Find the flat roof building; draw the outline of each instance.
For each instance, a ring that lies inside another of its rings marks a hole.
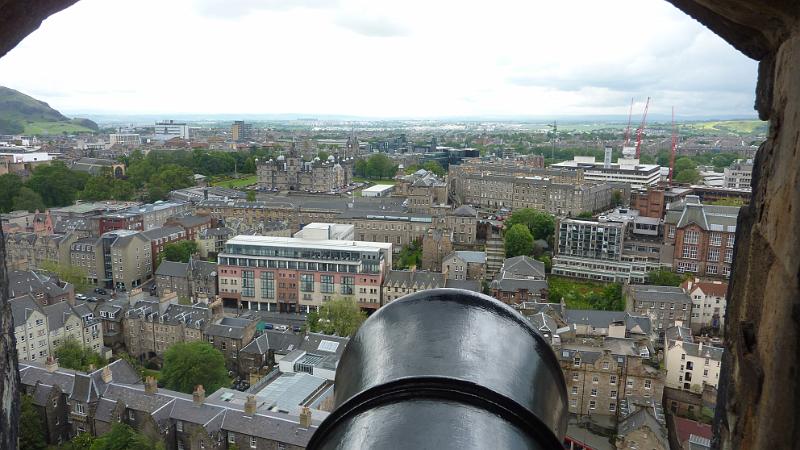
[[[658,184],[661,177],[661,166],[654,164],[641,164],[638,159],[619,158],[616,163],[604,162],[596,162],[594,157],[580,156],[575,156],[573,160],[552,164],[550,168],[571,169],[582,169],[586,180],[600,182],[617,182],[630,184],[633,189],[639,189]]]

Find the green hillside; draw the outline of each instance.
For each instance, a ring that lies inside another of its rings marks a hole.
[[[0,86],[0,134],[53,134],[87,132],[97,131],[98,127],[95,123],[87,119],[70,119],[43,102],[13,89]]]

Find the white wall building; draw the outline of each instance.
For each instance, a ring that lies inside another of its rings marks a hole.
[[[110,134],[109,137],[111,146],[118,144],[122,146],[137,146],[141,144],[141,140],[139,134]]]
[[[656,164],[641,164],[638,159],[619,158],[616,163],[596,162],[594,157],[580,156],[575,156],[573,160],[552,164],[551,168],[571,169],[575,170],[584,169],[584,179],[588,181],[628,183],[633,189],[640,189],[657,185],[661,177],[661,167]]]
[[[724,187],[738,189],[751,189],[752,174],[753,166],[753,159],[747,160],[737,160],[729,167],[724,169]]]
[[[666,387],[694,392],[701,393],[704,383],[717,388],[719,380],[721,361],[724,349],[700,343],[685,342],[680,340],[668,341],[664,362],[667,372],[665,382]]]
[[[690,297],[693,303],[692,310],[691,327],[693,332],[697,334],[704,328],[711,328],[715,330],[720,331],[724,329],[724,320],[726,308],[726,296],[728,284],[722,281],[705,281],[695,278],[696,279],[686,281],[682,284],[682,288]]]
[[[154,129],[154,139],[164,141],[177,137],[183,139],[189,139],[189,128],[186,123],[178,122],[171,120],[166,120],[168,121],[156,122]]]

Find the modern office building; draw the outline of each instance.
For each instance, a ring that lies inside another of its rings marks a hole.
[[[173,120],[168,120],[160,122],[156,122],[154,129],[154,139],[161,141],[166,141],[174,138],[189,139],[189,128],[187,124],[183,122],[177,122]]]
[[[232,140],[235,142],[243,141],[252,137],[252,124],[241,121],[234,121],[231,128],[231,132]]]
[[[254,236],[239,235],[229,240],[218,257],[219,294],[227,306],[239,306],[245,309],[290,312],[309,312],[321,306],[324,302],[343,297],[354,299],[363,310],[374,311],[380,307],[381,283],[392,265],[392,244],[360,241]]]
[[[734,189],[751,189],[752,174],[753,168],[753,159],[748,160],[737,160],[729,167],[724,169],[724,187]]]
[[[661,177],[660,173],[661,167],[656,164],[641,164],[638,159],[619,158],[616,163],[612,163],[609,154],[604,162],[596,162],[595,157],[575,156],[573,160],[552,164],[551,168],[569,169],[574,170],[582,169],[586,180],[597,182],[616,182],[629,184],[633,190],[657,185]]]
[[[120,145],[125,147],[129,147],[141,145],[141,139],[139,134],[118,134],[110,134],[109,137],[110,145]]]

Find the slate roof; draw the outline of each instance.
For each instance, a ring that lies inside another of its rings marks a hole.
[[[201,224],[210,223],[210,217],[206,216],[190,215],[186,215],[188,216],[173,217],[169,219],[169,222],[176,223],[185,228],[189,228],[201,225]]]
[[[43,383],[37,383],[32,396],[31,395],[33,404],[40,406],[46,405],[50,394],[53,388],[53,385],[47,385]]]
[[[655,418],[651,412],[651,408],[640,408],[635,412],[626,417],[619,422],[617,434],[623,437],[634,431],[646,426],[652,431],[663,448],[669,448],[666,430],[662,424]]]
[[[67,302],[61,302],[43,307],[42,310],[47,317],[48,325],[50,332],[63,328],[66,321],[70,315],[75,315],[75,314],[70,306]]]
[[[183,228],[175,226],[164,226],[141,232],[148,240],[153,240],[165,238],[175,234],[183,233],[184,232]]]
[[[446,279],[444,287],[448,288],[461,289],[467,290],[480,293],[482,292],[481,283],[477,280],[462,280]]]
[[[205,278],[217,275],[217,264],[213,262],[204,261],[193,258],[189,260],[189,270],[191,273],[193,279]]]
[[[548,289],[548,283],[544,280],[523,279],[515,278],[504,278],[502,272],[499,278],[492,281],[490,285],[491,288],[506,292],[515,292],[524,289],[528,290],[530,292],[540,292],[541,290]]]
[[[189,264],[188,263],[178,262],[163,260],[159,265],[156,271],[156,276],[183,277],[183,278],[187,277]]]
[[[627,312],[619,311],[585,310],[565,309],[563,317],[564,321],[569,324],[585,325],[600,328],[606,328],[613,323],[618,322],[624,322],[626,326],[626,330],[630,332],[637,326],[642,329],[643,334],[648,335],[652,332],[652,324],[650,318],[646,316],[633,315]]]
[[[472,263],[485,264],[486,260],[486,253],[479,251],[455,251],[446,257],[445,260],[456,256],[462,260],[467,263]]]
[[[334,336],[317,333],[309,332],[303,338],[300,343],[299,348],[307,352],[322,355],[335,354],[340,357],[349,341],[349,337],[344,337]],[[338,343],[335,352],[330,352],[320,349],[320,343],[323,341],[330,341]]]
[[[79,401],[89,403],[97,401],[100,395],[99,391],[94,379],[87,374],[76,372],[74,375],[74,382],[72,390],[70,394],[70,399],[78,400]]]
[[[436,272],[404,270],[390,270],[386,276],[384,283],[385,286],[392,286],[397,285],[410,287],[415,285],[420,287],[433,288],[444,287],[445,281],[444,274]]]
[[[687,355],[695,357],[708,358],[717,361],[721,361],[724,349],[719,347],[714,347],[710,345],[703,345],[701,350],[700,344],[684,342],[680,345],[682,345],[683,350]]]
[[[230,320],[234,318],[223,318],[220,322],[207,325],[204,331],[204,335],[218,336],[235,339],[243,339],[244,337],[246,327],[252,321],[245,320],[241,322],[233,320]]]
[[[674,326],[666,329],[665,332],[665,342],[675,341],[679,340],[685,342],[693,343],[694,341],[690,328]]]
[[[648,301],[665,302],[683,304],[691,304],[691,300],[687,294],[680,287],[666,286],[638,285],[630,285],[629,288],[635,301]]]
[[[224,412],[226,408],[206,403],[197,405],[193,400],[176,399],[171,409],[169,416],[174,419],[189,422],[196,424],[205,424]]]
[[[239,410],[228,409],[223,417],[222,429],[231,432],[259,437],[301,447],[305,447],[318,426],[314,424],[308,429],[300,428],[298,424],[283,417],[277,413],[258,412],[257,414],[250,416]]]
[[[543,279],[545,278],[545,267],[544,263],[527,256],[518,256],[516,257],[508,258],[504,260],[501,270],[503,277],[512,278],[522,278],[533,277]]]
[[[692,223],[696,224],[705,230],[728,232],[735,232],[736,228],[736,222],[740,207],[708,205],[702,205],[697,196],[687,196],[683,199],[669,204],[665,216],[665,223],[675,224],[679,229]]]
[[[62,283],[63,286],[58,283],[56,278],[48,275],[42,272],[37,272],[33,270],[24,271],[18,270],[8,271],[10,296],[12,298],[29,293],[37,293],[41,292],[54,296],[59,296],[69,292],[68,283]]]
[[[452,214],[459,217],[477,217],[478,213],[476,209],[469,205],[462,205],[454,210]]]
[[[117,405],[117,401],[111,399],[106,397],[102,397],[98,403],[94,414],[94,418],[101,421],[106,423],[110,423],[113,419],[112,414]]]
[[[534,327],[536,329],[541,332],[547,332],[553,334],[558,330],[558,326],[555,320],[544,312],[541,312],[528,317],[528,319]]]
[[[300,347],[300,341],[304,338],[289,331],[284,332],[273,330],[264,330],[263,333],[239,351],[242,352],[256,354],[265,354],[270,349],[279,354],[286,354]]]
[[[11,306],[13,321],[16,328],[26,323],[30,315],[34,311],[42,312],[40,305],[29,295],[25,295],[11,300],[9,302]]]

